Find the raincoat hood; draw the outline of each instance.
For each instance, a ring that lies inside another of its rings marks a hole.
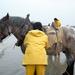
[[[38,37],[45,35],[46,34],[42,31],[37,29],[38,30],[33,30],[29,31],[29,35],[35,36]]]

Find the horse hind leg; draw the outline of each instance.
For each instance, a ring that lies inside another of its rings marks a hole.
[[[54,59],[56,62],[56,59],[59,63],[60,61],[60,53],[54,55]]]
[[[60,53],[58,53],[58,62],[60,62]]]
[[[71,61],[71,65],[68,65],[66,71],[62,74],[65,75],[73,75],[74,65],[74,61]]]
[[[65,54],[67,58],[67,68],[66,71],[61,75],[73,75],[74,71],[74,59],[68,48],[67,49],[66,47]]]

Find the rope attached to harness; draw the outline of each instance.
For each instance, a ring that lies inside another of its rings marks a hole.
[[[51,62],[57,71],[61,72],[64,71],[69,75],[70,75],[66,70],[66,69],[61,62],[60,60],[59,62],[60,64],[63,69],[63,70],[58,69],[54,64],[51,59],[50,57]],[[57,58],[56,56],[57,60],[59,60],[58,57]]]

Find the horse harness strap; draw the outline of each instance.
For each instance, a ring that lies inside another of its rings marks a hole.
[[[8,31],[9,36],[11,33],[9,29],[8,24],[4,24],[6,27]]]
[[[9,29],[8,25],[6,25],[8,32],[9,36],[11,33]]]
[[[25,21],[23,28],[20,39],[19,39],[15,45],[17,46],[21,46],[22,44],[26,34],[27,34],[30,27],[30,25],[28,25]]]
[[[56,33],[57,40],[57,44],[56,42],[55,45],[54,49],[55,51],[57,46],[58,40],[58,29],[54,22],[52,22],[52,26],[54,29]]]
[[[4,25],[0,26],[1,28],[1,32],[2,34],[5,28],[6,27],[8,31],[9,36],[11,32],[10,31],[8,25],[2,22],[3,24]]]
[[[55,51],[57,46],[58,40],[58,30],[54,30],[56,31],[57,43],[55,43],[55,45],[54,49]]]

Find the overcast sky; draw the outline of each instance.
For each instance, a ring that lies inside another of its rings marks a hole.
[[[0,0],[0,18],[1,18],[7,14],[8,12],[10,16],[19,16],[25,18],[28,13],[30,14],[30,20],[33,21],[40,21],[43,25],[47,25],[52,22],[55,17],[59,19],[61,22],[62,26],[71,25],[75,25],[75,0]]]

